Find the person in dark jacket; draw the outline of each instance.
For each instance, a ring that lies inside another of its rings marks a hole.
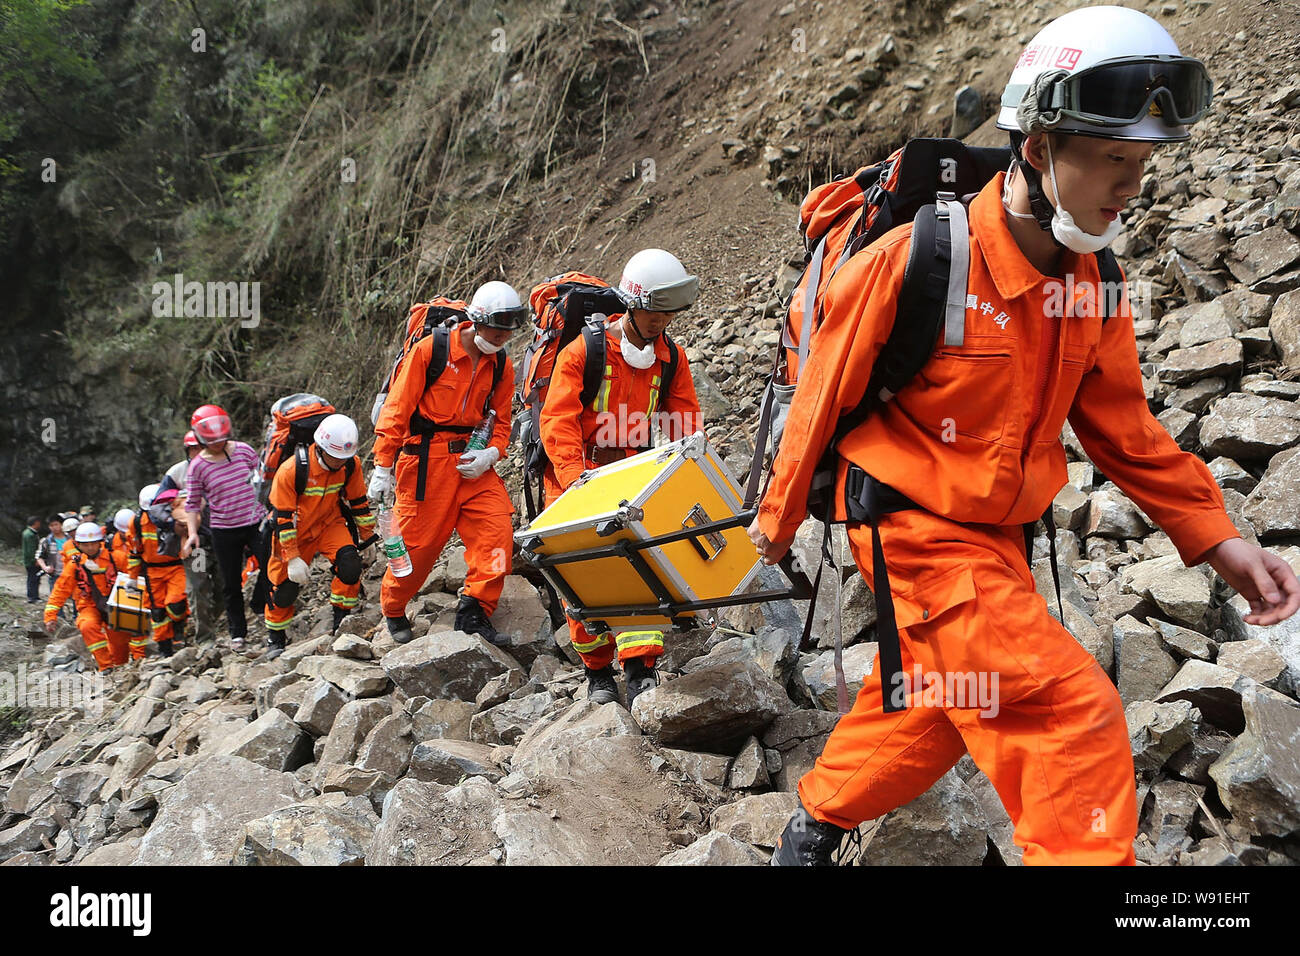
[[[37,563],[37,554],[40,538],[39,532],[41,521],[38,516],[30,516],[27,521],[27,525],[22,534],[22,554],[27,576],[27,604],[39,603],[39,589],[41,569]]]

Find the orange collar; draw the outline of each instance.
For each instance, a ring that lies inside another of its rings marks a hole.
[[[1049,278],[1038,271],[1027,259],[1009,230],[1001,198],[1006,174],[1003,170],[976,195],[969,208],[970,228],[987,263],[989,271],[1002,298],[1008,302],[1040,286]],[[1061,264],[1065,272],[1079,275],[1083,269],[1079,254],[1065,250]]]

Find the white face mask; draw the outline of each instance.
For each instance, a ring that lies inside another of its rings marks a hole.
[[[492,355],[499,351],[504,346],[494,344],[486,340],[480,335],[476,333],[474,337],[474,343],[476,348],[482,353],[486,355]]]
[[[1060,191],[1055,178],[1053,158],[1049,139],[1047,146],[1049,161],[1049,175],[1057,201],[1051,223],[1052,235],[1066,248],[1081,254],[1091,254],[1109,246],[1122,230],[1123,224],[1118,217],[1108,225],[1107,229],[1100,235],[1085,232],[1075,222],[1072,216],[1060,203]],[[1017,218],[1036,219],[1033,214],[1017,213],[1010,208],[1009,178],[1004,187],[1003,204],[1009,214]]]
[[[644,370],[649,368],[656,362],[656,355],[653,341],[649,342],[643,349],[639,349],[631,344],[629,336],[625,333],[621,339],[621,352],[624,359],[633,369]]]

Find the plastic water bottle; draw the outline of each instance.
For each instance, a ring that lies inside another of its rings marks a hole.
[[[491,409],[483,421],[472,433],[467,443],[466,451],[482,450],[486,447],[491,438],[496,417],[496,409]]]
[[[412,565],[402,536],[394,525],[393,511],[385,504],[380,503],[376,522],[389,569],[395,577],[405,577],[411,573]]]

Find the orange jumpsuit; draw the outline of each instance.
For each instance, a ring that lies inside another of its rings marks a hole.
[[[285,631],[293,620],[296,585],[288,596],[281,587],[288,579],[287,563],[296,557],[309,564],[317,553],[323,554],[335,568],[329,603],[345,613],[357,608],[360,588],[361,559],[341,508],[344,498],[363,542],[374,535],[375,519],[369,509],[360,461],[354,456],[351,478],[346,480],[346,465],[332,471],[324,465],[315,446],[309,446],[306,486],[300,497],[295,489],[296,460],[294,455],[287,456],[275,473],[269,497],[276,528],[268,565],[268,580],[273,591],[264,613],[267,630],[273,633]],[[354,554],[340,562],[340,553],[352,548]],[[285,607],[279,602],[287,597]]]
[[[489,445],[505,456],[510,437],[513,367],[508,357],[495,392],[490,388],[497,356],[488,354],[472,361],[461,343],[461,331],[473,324],[466,321],[451,331],[446,369],[426,391],[425,378],[432,351],[433,335],[420,340],[401,366],[377,423],[374,456],[376,466],[395,467],[396,495],[395,524],[404,538],[412,566],[411,574],[398,578],[386,570],[381,591],[382,611],[387,618],[403,618],[407,603],[423,585],[454,529],[465,542],[468,573],[461,593],[477,600],[488,617],[495,611],[510,568],[513,548],[512,505],[503,481],[492,468],[476,479],[465,478],[456,470],[469,433],[439,430],[439,425],[473,429],[485,416],[485,403],[497,413]],[[424,475],[423,500],[419,500],[422,453],[428,457]],[[430,424],[412,433],[412,415]]]
[[[883,515],[879,527],[900,635],[909,709],[885,713],[879,680],[867,680],[850,713],[841,718],[813,769],[798,783],[802,803],[816,819],[849,828],[897,807],[924,792],[967,751],[992,782],[1011,818],[1027,864],[1131,864],[1138,820],[1130,745],[1120,697],[1104,671],[1050,614],[1027,567],[1020,525],[1038,519],[1068,478],[1060,435],[1067,417],[1092,461],[1168,533],[1186,564],[1195,565],[1216,544],[1239,535],[1225,514],[1222,495],[1202,461],[1180,449],[1147,409],[1128,301],[1103,325],[1101,310],[1082,297],[1100,281],[1094,256],[1063,252],[1059,269],[1074,276],[1075,307],[1063,306],[1062,280],[1043,276],[1027,261],[1004,223],[1001,173],[970,206],[970,264],[964,345],[939,347],[917,378],[839,444],[841,487],[848,459],[924,508]],[[909,247],[910,225],[893,230],[845,264],[827,288],[824,319],[799,380],[768,492],[760,508],[759,528],[774,543],[789,540],[805,516],[809,481],[840,417],[857,405],[892,324]],[[869,584],[872,580],[871,530],[861,524],[848,527],[853,556]],[[950,693],[937,679],[984,681],[994,704]]]
[[[159,551],[159,530],[146,511],[133,520],[130,531],[131,558],[128,563],[128,569],[132,575],[143,575],[146,582],[146,595],[151,611],[151,635],[154,642],[159,642],[183,635],[185,623],[189,610],[186,596],[184,567],[181,558],[162,555]],[[138,646],[142,656],[147,640],[143,636],[131,638],[133,654]]]
[[[88,588],[93,587],[107,600],[115,583],[118,572],[126,570],[124,556],[102,547],[99,553],[93,560],[78,550],[65,558],[63,569],[52,589],[43,617],[46,624],[56,619],[60,608],[71,596],[74,600],[77,613],[76,623],[101,672],[127,662],[129,655],[138,658],[145,657],[143,646],[137,652],[127,633],[109,628]],[[84,566],[89,559],[97,566],[94,570]]]
[[[677,365],[667,396],[660,394],[663,373],[670,356],[662,335],[655,342],[657,362],[646,370],[632,368],[621,355],[620,315],[607,320],[604,370],[601,387],[590,405],[583,406],[581,396],[587,352],[585,337],[579,336],[558,355],[540,420],[540,434],[549,462],[544,476],[545,500],[553,503],[584,471],[624,458],[650,447],[649,423],[653,415],[659,417],[666,440],[677,440],[703,428],[701,412],[684,350],[679,343]],[[607,632],[592,634],[574,618],[568,618],[572,644],[588,668],[601,669],[611,664],[616,652],[621,661],[640,656],[650,667],[664,651],[663,635],[656,631],[631,631],[613,637]]]

